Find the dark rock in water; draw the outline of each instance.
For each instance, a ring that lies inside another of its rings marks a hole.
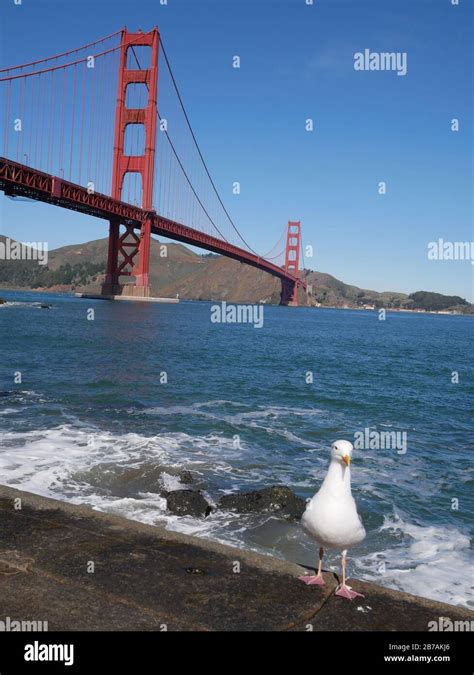
[[[42,304],[39,306],[43,309],[51,309],[52,307],[52,305],[46,304]]]
[[[136,485],[142,491],[157,492],[156,487],[160,486],[166,490],[166,484],[163,483],[165,476],[177,478],[181,483],[188,484],[193,483],[193,475],[187,470],[174,467],[169,467],[162,465],[146,464],[136,468],[129,468],[119,476],[119,480],[123,485],[127,484],[131,486]]]
[[[5,304],[6,304],[6,300],[5,299],[0,297],[0,305]]]
[[[136,497],[141,493],[155,493],[165,495],[171,489],[170,480],[176,479],[176,486],[193,483],[193,475],[188,470],[177,467],[170,467],[149,462],[144,463],[137,467],[126,467],[109,462],[97,465],[90,470],[74,473],[74,479],[93,486],[102,492],[121,497]]]
[[[220,499],[218,504],[220,508],[227,510],[235,511],[239,513],[266,512],[271,512],[277,514],[286,519],[300,519],[305,509],[306,505],[305,500],[297,496],[288,488],[284,486],[274,486],[272,487],[246,493],[238,493],[225,495]]]
[[[182,490],[176,490],[169,492],[164,495],[167,500],[167,506],[168,510],[177,515],[182,516],[188,515],[194,517],[206,517],[211,513],[212,508],[205,498],[200,490],[192,490],[184,489]]]

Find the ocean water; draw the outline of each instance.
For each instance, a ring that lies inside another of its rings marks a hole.
[[[474,608],[471,541],[474,500],[472,406],[474,387],[471,339],[474,322],[472,317],[391,313],[381,322],[375,312],[265,306],[263,329],[244,324],[212,324],[210,302],[167,305],[94,301],[59,295],[1,291],[9,304],[0,307],[1,370],[0,409],[0,483],[146,522],[306,564],[314,564],[318,550],[297,525],[266,514],[240,515],[218,510],[205,519],[179,518],[166,513],[166,503],[147,471],[156,464],[189,469],[213,503],[224,493],[284,484],[306,499],[316,492],[327,470],[330,442],[342,437],[352,441],[360,430],[395,431],[406,434],[406,453],[393,448],[358,449],[353,453],[352,489],[368,535],[363,543],[348,552],[350,575],[416,594]],[[339,570],[338,553],[329,551],[325,566]],[[176,476],[164,475],[164,488],[182,487]],[[51,310],[40,309],[40,302],[51,302]],[[15,372],[21,372],[22,383],[14,383]],[[452,383],[453,370],[459,373],[459,383]],[[94,320],[88,320],[88,309],[94,309]],[[133,469],[134,481],[124,480]]]

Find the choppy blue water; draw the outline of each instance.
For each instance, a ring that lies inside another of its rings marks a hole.
[[[126,468],[142,468],[154,463],[191,469],[212,500],[229,491],[284,484],[305,498],[314,494],[326,472],[330,442],[341,437],[354,441],[354,434],[365,429],[406,432],[407,452],[402,455],[395,448],[355,450],[352,467],[353,492],[367,531],[366,541],[350,552],[350,572],[354,576],[448,602],[473,606],[471,535],[473,504],[473,449],[472,406],[474,383],[470,341],[474,320],[469,317],[388,313],[385,322],[374,312],[320,309],[265,307],[263,329],[243,324],[217,324],[210,321],[211,303],[153,305],[82,300],[65,296],[1,291],[10,304],[0,307],[2,374],[0,404],[0,483],[83,504],[149,523],[167,523],[167,527],[268,553],[301,563],[314,563],[316,548],[297,525],[265,515],[240,516],[219,510],[204,520],[169,516],[164,501],[147,481],[125,496],[118,475]],[[337,569],[337,554],[330,554],[327,563]],[[40,309],[37,302],[51,302],[51,311]],[[87,320],[87,309],[95,309],[95,320]],[[452,371],[459,371],[459,384],[452,383]],[[13,383],[16,371],[22,373],[22,383]],[[169,476],[168,489],[181,486]],[[159,383],[162,372],[167,372],[168,383]],[[313,384],[306,383],[308,371],[313,373]]]

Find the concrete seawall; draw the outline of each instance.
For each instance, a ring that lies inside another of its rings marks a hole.
[[[297,565],[165,530],[160,526],[150,526],[6,487],[0,485],[0,619],[47,621],[49,630],[162,630],[177,631],[266,630],[363,631],[367,630],[428,631],[428,623],[447,616],[453,621],[474,622],[474,613],[466,609],[431,601],[355,580],[351,585],[366,596],[351,602],[334,596],[337,580],[332,573],[325,573],[325,587],[307,587],[296,578],[306,571]]]

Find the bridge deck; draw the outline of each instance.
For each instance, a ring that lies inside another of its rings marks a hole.
[[[152,222],[152,233],[159,235],[229,257],[262,270],[287,282],[294,283],[295,277],[280,267],[252,253],[225,241],[166,218],[153,211],[147,211],[136,206],[125,203],[103,194],[92,192],[83,186],[66,181],[58,177],[37,170],[6,158],[0,157],[0,189],[10,196],[22,196],[108,220],[114,220],[133,225],[136,229],[140,229],[142,223],[149,217]],[[299,284],[306,289],[306,283],[300,279]]]

